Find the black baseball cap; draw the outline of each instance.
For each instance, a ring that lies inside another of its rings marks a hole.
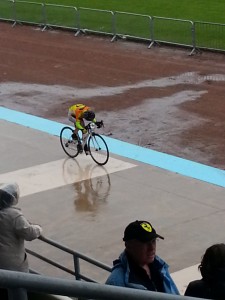
[[[140,241],[143,242],[147,242],[152,240],[156,238],[164,239],[165,238],[158,234],[157,235],[156,231],[148,221],[140,221],[136,220],[128,225],[125,229],[124,234],[123,241],[127,241],[135,239]]]

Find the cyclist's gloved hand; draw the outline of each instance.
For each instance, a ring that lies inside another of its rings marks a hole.
[[[83,134],[86,134],[87,133],[87,129],[84,128],[82,131]]]
[[[94,123],[96,124],[97,128],[101,128],[102,126],[102,121]]]

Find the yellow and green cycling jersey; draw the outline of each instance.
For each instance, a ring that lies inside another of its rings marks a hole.
[[[84,128],[83,113],[91,109],[87,106],[83,104],[74,104],[76,105],[72,105],[69,109],[69,111],[68,115],[70,120],[75,123],[75,127],[81,130],[85,129]],[[95,118],[91,121],[96,122],[96,120]]]

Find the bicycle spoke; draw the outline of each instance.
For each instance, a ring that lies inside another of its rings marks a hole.
[[[109,151],[107,145],[105,141],[100,135],[96,134],[92,136],[91,136],[88,141],[88,146],[90,150],[90,154],[92,158],[97,164],[102,165],[106,164],[109,158]]]

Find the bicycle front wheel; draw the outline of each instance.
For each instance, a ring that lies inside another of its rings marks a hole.
[[[62,147],[64,151],[69,157],[73,158],[77,156],[79,152],[78,149],[78,141],[72,139],[73,129],[69,127],[63,127],[60,133],[60,142]]]
[[[89,137],[88,144],[89,151],[92,158],[98,165],[104,165],[108,162],[109,156],[109,152],[108,147],[104,139],[98,134],[93,134],[93,135]]]

